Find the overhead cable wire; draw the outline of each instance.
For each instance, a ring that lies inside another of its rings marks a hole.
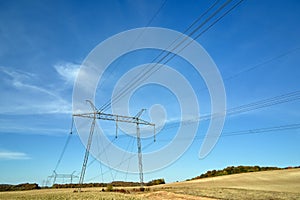
[[[113,102],[117,102],[124,96],[133,88],[141,82],[147,79],[149,76],[145,77],[145,76],[151,72],[150,77],[152,75],[151,70],[158,66],[159,68],[158,64],[162,61],[184,42],[195,33],[195,30],[198,30],[209,21],[207,18],[206,20],[195,28],[191,33],[186,36],[183,34],[179,37],[174,40],[165,50],[162,50],[160,54],[150,62],[152,63],[162,55],[166,53],[159,61],[155,62],[154,66],[151,67],[151,64],[147,66],[150,67],[147,71],[140,75],[134,78],[131,82],[131,84],[127,85],[123,90],[123,91],[115,96],[115,99],[108,100],[108,102],[103,107],[104,111],[108,109],[112,103]],[[218,1],[217,1],[211,6],[185,30],[184,33],[188,32],[194,25],[195,24],[201,19],[215,6],[216,6]],[[216,10],[213,14],[209,16],[209,20],[210,19],[223,9],[231,0],[228,0]],[[176,46],[171,49],[168,49],[174,44],[175,44],[182,35],[184,37],[183,38]]]
[[[151,18],[148,22],[145,27],[146,27],[146,28],[150,26],[151,24],[161,11],[167,2],[167,0],[164,0],[163,2]],[[112,74],[120,65],[120,60],[118,60],[115,68],[108,74],[108,78],[104,79],[106,80],[110,80],[109,79],[112,75]],[[137,37],[132,43],[131,47],[129,49],[134,45],[143,34],[145,30],[145,28]],[[103,107],[105,104],[106,106],[107,102],[102,106],[99,110],[103,111]],[[101,84],[99,87],[101,88]],[[110,101],[109,99],[108,102]]]
[[[224,132],[220,135],[212,135],[206,136],[207,137],[206,138],[225,137],[237,136],[244,135],[250,135],[254,134],[272,132],[276,132],[288,130],[300,129],[300,123],[295,123],[297,124],[289,124],[277,126],[267,127],[252,129],[236,131],[230,131]],[[205,137],[205,136],[198,136],[194,137],[194,140],[203,140]],[[180,137],[182,138],[178,138],[178,140],[189,140],[192,138],[186,137]],[[166,141],[168,142],[172,139],[170,138],[166,139],[159,139],[159,141]]]
[[[129,169],[131,159],[129,159],[128,163],[125,177],[125,182],[127,179],[127,177]],[[134,144],[134,140],[132,140],[132,145],[130,151],[131,152],[133,152]]]
[[[231,11],[239,5],[243,0],[240,0],[239,2],[232,7],[222,15],[218,18],[210,25],[204,30],[201,33],[194,37],[192,41],[189,42],[178,51],[176,53],[172,54],[169,52],[168,56],[169,55],[171,54],[171,57],[166,60],[163,64],[159,66],[146,77],[145,80],[150,77],[153,73],[157,72],[161,67],[163,65],[165,65],[175,57],[177,56],[175,55],[181,52],[193,42],[194,39],[195,40],[197,39],[206,32],[212,27],[219,21],[224,17]],[[160,61],[162,61],[161,59]]]
[[[272,62],[280,58],[282,58],[292,53],[300,50],[300,47],[295,47],[297,48],[289,49],[289,50],[279,54],[273,57],[256,64],[250,67],[244,69],[232,75],[225,78],[224,77],[224,81],[227,81],[233,79],[243,73],[251,71],[257,68]]]
[[[294,91],[296,92],[292,92],[285,94],[280,95],[266,99],[247,104],[233,108],[232,108],[227,111],[228,115],[232,115],[239,114],[245,112],[262,108],[267,107],[278,104],[292,101],[300,99],[300,91]],[[222,137],[233,136],[238,135],[242,135],[258,133],[263,132],[280,131],[292,129],[298,129],[300,128],[300,124],[289,124],[291,125],[286,125],[271,127],[257,129],[253,129],[240,131],[230,132],[226,132],[219,137]],[[209,120],[213,117],[220,117],[220,116],[216,114],[214,115],[205,115],[202,117],[194,119],[196,120],[191,120],[183,123],[183,125],[187,125],[190,123],[194,123],[197,121]],[[128,160],[135,156],[136,155],[132,155],[132,156],[119,163],[116,167],[120,166],[121,165]],[[143,148],[143,151],[150,146],[154,143],[150,143]],[[167,127],[163,130],[167,129],[174,128],[172,127]],[[104,174],[109,172],[109,170],[105,172],[104,173]]]
[[[245,135],[249,135],[262,133],[273,132],[278,132],[287,130],[291,130],[300,129],[300,124],[298,123],[294,124],[292,124],[277,126],[252,129],[237,131],[225,132],[219,136],[221,138],[225,137],[229,137]],[[117,165],[114,167],[117,167],[121,165],[128,160],[135,156],[136,155],[133,155],[121,162]],[[202,140],[205,138],[203,137],[195,137],[194,140]],[[153,141],[152,143],[150,143],[142,150],[144,150],[153,145]],[[90,177],[89,181],[94,180],[94,179],[99,177],[99,175],[96,176],[91,178]],[[159,139],[159,141],[170,141],[170,139]],[[218,137],[217,135],[211,135],[207,137]],[[105,174],[110,172],[110,169],[106,171],[102,174]],[[189,139],[191,138],[178,138],[181,140]]]
[[[114,99],[111,99],[102,106],[102,110],[107,110],[111,105],[113,103],[117,102],[124,96],[133,88],[140,83],[148,78],[162,66],[157,65],[160,63],[176,49],[188,39],[188,36],[191,37],[197,31],[207,23],[208,23],[208,21],[214,17],[232,1],[230,0],[229,0],[224,3],[215,11],[202,23],[196,27],[187,37],[182,34],[184,37],[183,40],[170,50],[166,49],[161,52],[152,62],[156,60],[159,56],[166,52],[168,53],[164,56],[149,69],[145,72],[139,76],[135,77],[131,82],[132,83],[128,85],[120,92],[122,93],[117,94]],[[238,3],[231,8],[224,14],[214,22],[212,23],[214,24],[208,27],[210,28],[217,23],[221,19],[241,3],[244,0],[240,0]],[[213,8],[216,4],[215,2],[204,14],[207,14],[209,10]],[[166,63],[172,59],[177,55],[173,55],[170,59],[168,59]],[[190,45],[190,41],[188,44],[184,46],[185,47],[179,51],[181,51],[189,45]],[[203,17],[205,15],[201,15],[196,21],[197,21]],[[189,30],[193,26],[190,26],[185,32]],[[205,29],[205,32],[206,32],[209,29]],[[196,38],[197,38],[201,35],[197,35]],[[147,66],[150,66],[154,63],[152,63]],[[192,25],[196,23],[194,22],[193,21]],[[202,35],[204,32],[201,32]],[[173,42],[170,46],[174,43],[175,42]],[[175,41],[179,39],[177,38]]]
[[[130,156],[124,160],[120,162],[116,165],[112,167],[108,167],[110,168],[104,172],[103,171],[103,175],[108,173],[111,172],[112,168],[116,168],[122,165],[127,161],[131,159],[137,155],[134,154]],[[143,151],[147,149],[155,143],[156,142],[151,141],[153,142],[151,142],[143,147],[142,150]],[[88,181],[94,180],[95,179],[99,177],[99,175],[95,176],[87,180]]]
[[[284,94],[269,98],[246,104],[228,109],[226,111],[226,116],[236,115],[239,114],[267,107],[288,102],[295,101],[300,99],[300,90],[299,90],[297,91],[296,91]],[[208,114],[188,120],[182,122],[182,125],[187,125],[193,123],[197,123],[195,122],[210,120],[211,118],[218,117],[222,117],[223,115],[222,116],[216,113],[211,113],[213,114]],[[170,129],[178,127],[177,123],[181,123],[179,122],[174,122],[165,126],[164,130]]]
[[[54,171],[56,171],[58,167],[61,162],[62,159],[64,155],[70,140],[72,135],[74,123],[74,119],[72,116],[72,119],[70,131],[68,135],[67,139],[65,143],[59,158],[55,167]]]
[[[295,47],[297,48],[290,49],[286,51],[276,55],[266,60],[260,62],[256,64],[252,65],[248,67],[243,68],[242,70],[235,73],[231,75],[224,78],[223,77],[223,82],[225,82],[236,78],[242,74],[248,72],[249,72],[270,63],[276,60],[284,57],[290,54],[300,50],[300,47]],[[199,91],[203,91],[209,89],[206,87],[202,87],[204,88],[199,89]],[[216,86],[219,83],[215,83]]]
[[[135,138],[134,137],[130,137],[131,141],[127,143],[127,146],[124,152],[123,151],[123,155],[121,161],[122,162],[125,158],[125,156],[128,151],[129,147],[131,143],[132,140],[133,142]],[[118,171],[116,170],[115,169],[115,174],[114,179],[116,179]]]

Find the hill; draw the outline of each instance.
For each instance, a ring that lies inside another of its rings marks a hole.
[[[300,168],[295,168],[291,169],[287,169],[255,172],[249,173],[242,173],[230,175],[205,178],[169,184],[162,186],[152,186],[153,191],[165,191],[180,194],[190,195],[200,197],[207,197],[221,199],[300,199]]]
[[[202,174],[201,175],[191,179],[187,179],[190,180],[194,180],[204,178],[220,176],[234,174],[252,172],[265,171],[274,170],[291,169],[296,168],[300,168],[300,166],[294,167],[278,168],[280,167],[269,167],[251,166],[236,166],[238,167],[233,166],[229,166],[221,170],[217,170],[207,171],[206,173]]]

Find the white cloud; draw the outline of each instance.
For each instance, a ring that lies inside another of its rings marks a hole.
[[[4,150],[0,150],[0,160],[23,160],[30,159],[30,158],[26,153],[20,152],[16,152]]]
[[[12,70],[8,68],[1,66],[0,67],[0,71],[1,71],[10,76],[11,77],[12,77],[16,80],[28,80],[33,78],[37,76],[36,75],[32,73],[25,72],[20,70]]]
[[[71,103],[62,98],[60,95],[53,90],[46,88],[42,85],[36,83],[37,75],[29,73],[18,70],[2,67],[0,67],[0,71],[7,75],[6,79],[4,79],[5,85],[0,86],[2,99],[1,100],[0,110],[2,114],[42,114],[61,113],[65,114],[67,113],[71,113]]]
[[[69,63],[65,63],[63,64],[58,64],[54,65],[54,67],[60,76],[65,80],[67,84],[73,84],[77,76],[80,69],[80,65],[79,64]]]

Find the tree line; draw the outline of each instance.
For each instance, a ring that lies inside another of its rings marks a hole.
[[[4,184],[0,184],[0,191],[21,191],[26,190],[41,189],[38,184],[34,183],[24,183],[16,185]]]
[[[109,186],[118,187],[131,187],[140,186],[140,183],[138,182],[132,182],[118,181],[114,181],[110,183],[84,183],[80,186],[83,188],[94,187],[105,187]],[[78,188],[79,186],[79,184],[55,184],[51,187],[54,188]],[[165,184],[165,180],[162,178],[160,179],[151,180],[143,185],[149,186],[161,184]]]
[[[85,183],[81,185],[82,188],[95,187],[106,187],[110,186],[117,187],[129,187],[140,186],[140,182],[132,182],[118,181],[114,181],[110,183]],[[4,184],[0,184],[0,192],[5,191],[19,191],[28,190],[41,189],[41,187],[36,183],[23,183],[21,184],[16,185]],[[80,184],[54,184],[51,188],[78,188]],[[161,179],[157,179],[149,181],[150,182],[145,183],[145,186],[149,186],[161,184],[165,184],[165,181],[162,177]],[[48,187],[42,187],[45,188],[50,188]]]

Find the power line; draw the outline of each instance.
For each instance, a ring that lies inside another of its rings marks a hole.
[[[145,27],[149,27],[150,25],[161,11],[167,2],[167,0],[165,0],[160,6],[152,17],[148,22]],[[108,74],[108,78],[104,80],[109,80],[109,79],[114,71],[120,66],[120,62],[122,61],[118,60],[116,65],[114,69]],[[143,34],[145,30],[145,28],[137,37],[132,43],[131,47],[129,49],[132,47]],[[107,101],[100,109],[100,110],[104,110],[103,107],[103,106],[107,104]],[[100,87],[98,88],[101,88],[101,84]],[[108,102],[110,101],[109,99]]]
[[[128,93],[131,88],[134,88],[134,86],[140,83],[150,77],[150,76],[161,68],[162,67],[156,65],[162,61],[168,56],[171,54],[172,56],[167,60],[162,64],[164,64],[168,63],[171,60],[176,56],[176,54],[172,54],[169,52],[174,50],[178,47],[191,36],[196,32],[196,30],[200,29],[205,23],[203,23],[197,27],[194,31],[187,36],[184,37],[182,41],[170,50],[168,52],[168,50],[171,46],[175,44],[175,43],[180,37],[176,38],[166,49],[161,51],[161,52],[157,57],[153,59],[151,63],[152,63],[162,55],[167,52],[167,55],[163,56],[159,61],[155,63],[153,67],[148,70],[143,74],[139,77],[139,76],[135,77],[130,85],[125,88],[124,91],[116,95],[115,99],[110,99],[104,103],[100,110],[107,110],[113,102],[117,102],[124,96]],[[224,79],[224,81],[232,79],[236,77],[245,72],[247,72],[255,69],[259,67],[260,66],[264,65],[277,59],[285,56],[291,53],[300,49],[300,48],[296,48],[291,50],[277,56],[273,58],[269,59],[251,67],[237,73],[229,77]],[[242,0],[241,0],[233,6],[218,18],[204,30],[196,36],[195,36],[194,40],[195,40],[205,33],[230,12],[238,6],[244,1]],[[218,0],[211,6],[186,29],[183,33],[186,33],[198,22],[215,6],[216,6],[219,1],[220,0]],[[177,53],[181,52],[183,50],[188,46],[189,46],[191,42],[190,42],[180,49]],[[225,7],[225,5],[222,5],[218,10]],[[210,19],[214,16],[215,16],[216,12],[213,15],[208,18]],[[205,20],[206,23],[209,20]],[[147,76],[145,76],[149,73],[151,73]],[[228,3],[229,1],[225,2]],[[155,69],[156,66],[158,67]],[[153,70],[154,68],[154,71],[150,71]]]
[[[253,102],[251,106],[250,103],[247,108],[247,106],[243,108],[243,106],[237,107],[233,109],[228,110],[228,114],[230,115],[237,114],[244,112],[246,112],[257,109],[269,106],[275,105],[281,103],[288,102],[294,100],[298,100],[300,97],[300,96],[291,95],[289,98],[279,98],[268,101],[262,102],[256,106]],[[229,12],[227,12],[215,21],[216,22],[212,24],[207,29],[203,30],[206,31],[216,23],[223,17],[237,6],[239,6],[237,5],[243,1],[240,1],[240,2],[229,10]],[[257,131],[260,129],[252,129],[251,132],[247,132],[251,135],[253,131]],[[60,161],[65,150],[66,144],[63,150],[63,152],[59,160],[60,163]],[[205,32],[202,31],[195,39],[197,38]],[[159,69],[157,69],[148,76],[147,79],[150,76]],[[173,58],[172,56],[170,60],[169,58],[165,63],[169,62],[172,58]],[[244,132],[238,131],[241,132],[240,134],[246,134],[246,132]],[[236,135],[239,133],[237,132],[234,134],[234,132],[232,132],[235,136]],[[278,131],[283,130],[287,130],[283,128],[284,129],[278,129]],[[273,130],[269,128],[268,130],[271,131]],[[291,129],[295,129],[295,127],[293,128],[289,128]],[[264,132],[269,132],[265,130]],[[184,48],[188,46],[188,45],[184,47]],[[59,163],[56,165],[58,166]],[[165,0],[164,4],[166,2]],[[122,97],[121,95],[120,99]]]
[[[114,139],[103,148],[104,150],[97,155],[96,157],[98,157],[102,155],[104,152],[105,154],[105,149],[108,149],[114,142],[116,139],[115,137]],[[94,163],[97,159],[95,158],[86,166],[88,167]]]
[[[271,127],[267,127],[252,129],[236,131],[224,132],[219,136],[217,135],[213,135],[207,136],[208,138],[223,137],[237,136],[244,135],[250,135],[254,134],[272,132],[276,132],[288,130],[300,129],[300,123],[295,123],[297,124],[291,124],[276,126]],[[206,137],[202,136],[198,136],[194,137],[194,140],[202,140]],[[183,137],[181,138],[177,138],[180,140],[187,140],[192,139],[187,137]],[[170,141],[170,139],[161,139],[158,141]]]
[[[286,56],[296,51],[299,51],[300,49],[299,47],[297,47],[292,49],[291,49],[287,51],[273,57],[263,61],[252,66],[244,69],[230,76],[225,78],[224,81],[227,81],[235,78],[241,74],[247,72],[251,71],[255,69],[257,69],[257,68],[272,62],[278,59]]]
[[[249,135],[262,133],[273,132],[278,132],[287,130],[291,130],[300,129],[300,123],[296,123],[298,124],[291,124],[278,126],[268,127],[253,129],[243,130],[237,131],[225,132],[219,136],[220,138],[227,137],[238,136],[245,135]],[[136,155],[133,155],[121,162],[117,165],[114,167],[117,167],[121,165],[128,160],[135,156]],[[203,136],[199,137],[199,136],[194,138],[194,140],[203,140],[204,138]],[[153,144],[153,142],[144,147],[143,150],[143,151],[148,148]],[[169,142],[171,140],[169,139],[160,139],[158,140],[162,142],[165,141]],[[100,176],[98,174],[97,176],[91,178],[87,181],[95,180],[94,179]],[[191,138],[183,137],[185,138],[178,138],[178,139],[182,140],[186,140]],[[108,170],[104,172],[103,173],[102,175],[107,173],[111,170]],[[211,135],[207,137],[218,137],[215,135]]]
[[[227,81],[233,79],[246,72],[253,71],[251,70],[257,69],[257,68],[267,64],[276,60],[283,57],[300,50],[300,49],[298,46],[297,48],[291,49],[287,51],[273,57],[259,63],[244,69],[240,71],[235,74],[232,75],[225,78],[224,77],[224,81]],[[203,87],[205,88],[199,89],[202,90],[207,90],[207,87]]]
[[[67,139],[65,143],[62,151],[55,167],[54,171],[55,173],[65,153],[67,147],[71,138],[74,124],[74,119],[72,118],[70,133],[68,135]]]
[[[181,35],[184,36],[183,40],[182,40],[174,47],[170,50],[166,50],[169,48],[180,38],[176,38],[166,49],[161,51],[161,52],[157,57],[153,59],[151,63],[152,63],[162,55],[165,53],[167,53],[166,55],[162,57],[159,61],[154,64],[154,66],[149,69],[144,73],[132,79],[131,84],[127,85],[123,91],[116,95],[115,99],[111,99],[107,101],[105,105],[101,106],[104,111],[108,109],[112,103],[113,102],[117,102],[133,88],[142,81],[145,80],[145,76],[150,73],[152,74],[151,71],[153,68],[157,66],[159,62],[160,62],[168,56],[172,50],[176,49],[178,46],[188,39],[188,36],[191,36],[194,32],[194,31],[187,36]],[[213,8],[216,4],[216,1],[212,6],[207,9],[204,13],[200,15],[200,17],[193,22],[184,32],[185,33],[191,29],[194,24],[195,24]],[[230,2],[228,1],[222,5],[221,8],[224,8],[224,5],[226,5]],[[200,28],[204,25],[203,23],[196,27],[197,28],[195,29]],[[219,7],[218,11],[219,13],[221,9]],[[215,11],[214,15],[217,14]],[[147,79],[149,76],[146,77],[146,78]]]
[[[296,123],[298,124],[292,124],[277,126],[261,128],[256,129],[244,130],[239,131],[225,132],[224,133],[223,137],[232,136],[242,135],[246,135],[260,133],[271,132],[276,131],[280,131],[296,129],[300,129],[300,123]]]
[[[103,175],[109,173],[112,169],[110,168],[115,168],[120,166],[126,162],[127,161],[131,159],[137,155],[134,154],[130,156],[122,161],[116,165],[112,167],[108,167],[111,169],[109,169],[104,172],[103,172],[102,176]],[[152,145],[155,143],[153,141],[151,142],[147,145],[142,148],[142,152],[143,151],[147,149]],[[87,180],[88,181],[94,180],[94,179],[99,177],[100,176],[102,175],[97,175],[98,176],[95,176]]]
[[[146,27],[149,27],[157,16],[161,11],[163,7],[164,7],[167,2],[167,0],[164,0],[164,1],[155,13],[146,25]]]
[[[226,116],[236,115],[239,114],[259,109],[267,107],[292,101],[295,101],[300,99],[300,90],[297,91],[288,93],[269,98],[257,101],[252,103],[246,104],[232,108],[228,109],[226,112]],[[212,113],[214,114],[208,114],[189,120],[182,122],[182,125],[186,125],[200,121],[205,121],[215,117],[223,117],[216,113]],[[177,124],[181,122],[176,122],[169,125],[164,128],[165,130],[174,128],[178,126]]]
[[[135,77],[131,83],[132,84],[127,85],[123,91],[116,95],[115,99],[111,99],[108,101],[101,107],[104,111],[108,109],[112,103],[113,102],[117,102],[133,88],[140,83],[148,78],[161,67],[159,66],[155,69],[156,66],[168,56],[170,55],[172,51],[176,49],[191,36],[202,27],[211,19],[214,17],[232,1],[230,0],[229,0],[224,3],[212,14],[202,23],[195,28],[191,33],[184,37],[182,41],[177,44],[173,49],[169,50],[163,50],[161,54],[157,57],[153,60],[155,60],[161,55],[165,52],[167,52],[168,53],[164,56],[157,62],[148,70],[144,73],[139,76]],[[195,39],[196,39],[202,35],[203,33],[207,31],[214,25],[219,21],[226,15],[240,4],[243,0],[240,0],[240,1],[223,14],[223,15],[216,20],[207,28],[199,34],[197,35]],[[188,46],[192,42],[190,42],[182,48],[179,52],[181,51]],[[164,63],[165,64],[175,57],[175,53],[173,56]],[[212,9],[215,5],[216,3],[208,9],[208,10]],[[190,29],[191,26],[186,30],[186,31]],[[206,10],[205,14],[208,12]],[[202,17],[203,15],[199,16]],[[151,64],[147,65],[150,66]],[[194,24],[193,22],[192,25]],[[146,75],[149,74],[148,76]]]
[[[101,179],[103,183],[104,181],[103,175],[102,175],[103,173],[102,164],[103,163],[99,162],[100,169],[101,173],[100,174],[103,176],[101,177],[103,179]],[[96,141],[98,152],[100,151],[99,142],[99,140],[98,142],[99,138],[96,138]],[[88,164],[87,167],[89,166]],[[101,141],[102,143],[102,140]]]
[[[272,62],[280,58],[282,58],[290,54],[300,50],[299,46],[298,48],[297,46],[296,48],[290,49],[287,51],[283,52],[268,59],[253,65],[249,67],[247,67],[236,73],[224,78],[223,81],[224,82],[231,80],[237,77],[246,72],[248,72],[256,69]],[[202,87],[204,88],[199,89],[199,91],[203,91],[209,89],[206,87]],[[216,82],[215,84],[217,84]]]
[[[139,116],[135,117],[130,117],[115,115],[105,114],[105,116],[103,119],[103,113],[99,112],[98,116],[96,113],[98,111],[93,104],[89,100],[89,102],[92,106],[94,110],[93,116],[93,120],[89,135],[88,142],[85,155],[82,169],[79,184],[79,193],[81,189],[81,185],[83,182],[85,173],[87,165],[88,158],[89,156],[89,152],[92,140],[94,129],[96,116],[98,118],[96,119],[112,120],[117,122],[118,121],[122,121],[123,119],[123,122],[132,123],[132,120],[135,120],[135,122],[138,128],[137,130],[139,130],[139,123],[140,124],[145,124],[146,121],[144,120],[139,119]],[[143,174],[141,166],[142,166],[141,155],[141,146],[139,143],[139,158],[140,174],[141,186],[143,186]],[[158,14],[162,8],[165,4],[167,0],[165,0],[157,11],[148,23],[147,26],[151,24],[154,19]],[[72,115],[75,116],[86,117],[91,118],[90,113],[86,114],[80,115]],[[139,142],[140,141],[139,132],[140,131],[137,132],[138,138],[137,136]],[[135,39],[138,40],[142,33]],[[147,123],[153,126],[156,126],[153,124]],[[121,120],[117,119],[119,118],[123,118]],[[105,155],[106,157],[106,153],[104,151]],[[135,43],[136,41],[132,42]],[[110,76],[112,73],[111,71]]]
[[[254,102],[231,108],[227,110],[227,115],[231,116],[263,108],[279,104],[297,100],[300,99],[300,90],[288,93],[265,99]],[[246,130],[240,131],[229,132],[225,132],[219,137],[224,137],[231,136],[251,134],[264,132],[279,131],[291,129],[300,129],[300,124],[289,124],[291,125],[286,125],[271,127],[255,129]],[[214,114],[208,114],[201,117],[186,121],[181,124],[184,125],[188,125],[195,122],[208,120],[214,117],[220,117],[220,115]],[[176,121],[176,123],[171,124],[162,130],[166,130],[174,128],[178,126]],[[118,165],[114,166],[117,167],[121,165],[128,160],[134,157],[136,155],[133,155],[122,161]],[[154,143],[150,143],[142,149],[143,151],[151,146]],[[105,171],[102,175],[107,173],[112,169]],[[197,139],[202,139],[204,138],[194,137]],[[94,160],[88,165],[90,166],[95,160]],[[93,180],[95,177],[91,179],[88,180]],[[160,139],[159,141],[165,141]],[[213,135],[209,137],[214,137]],[[103,152],[98,153],[102,154]],[[183,139],[185,138],[180,138]]]
[[[224,17],[231,11],[239,5],[243,0],[240,0],[239,2],[232,7],[222,15],[218,18],[210,25],[204,30],[194,38],[194,40],[198,39],[200,36],[206,32],[212,27],[219,21]],[[190,45],[193,41],[191,41],[184,46],[178,51],[177,50],[176,54],[172,54],[170,58],[166,60],[163,64],[164,65],[166,64],[173,59],[176,55],[177,54],[184,50],[184,49]],[[150,77],[150,76],[161,68],[161,66],[157,66],[159,67],[153,71],[152,71],[150,75],[146,77],[146,79]],[[169,51],[168,55],[171,54]],[[171,51],[174,50],[176,49],[172,49]],[[177,47],[180,45],[175,46]],[[159,63],[161,61],[160,59]]]

